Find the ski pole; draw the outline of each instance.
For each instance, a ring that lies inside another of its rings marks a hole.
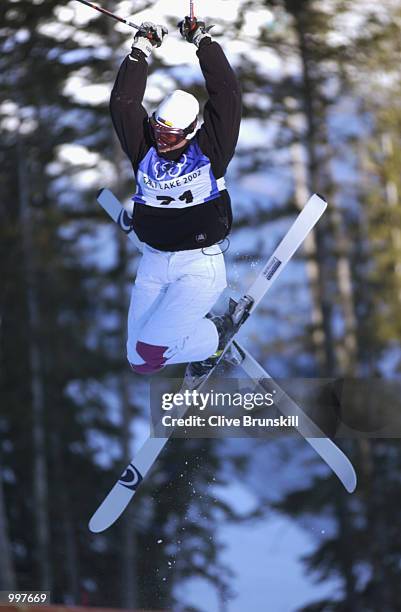
[[[190,0],[190,15],[189,17],[190,27],[192,31],[196,26],[196,19],[194,13],[194,0]]]
[[[90,2],[87,0],[75,0],[90,7],[91,8],[108,16],[135,29],[139,30],[140,26],[136,25],[135,23],[131,22],[128,20],[118,16],[115,14]]]

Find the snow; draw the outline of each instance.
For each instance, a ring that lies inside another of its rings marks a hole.
[[[100,156],[98,153],[90,152],[84,147],[76,144],[66,144],[59,148],[58,155],[59,161],[66,162],[72,165],[79,165],[92,166],[99,162]]]
[[[64,88],[63,93],[71,98],[78,103],[92,105],[94,106],[108,103],[110,96],[110,84],[94,84],[90,83],[90,75],[87,74],[86,70],[81,71],[77,71],[75,75],[69,79]]]

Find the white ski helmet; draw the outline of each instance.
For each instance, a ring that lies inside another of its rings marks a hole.
[[[199,113],[199,104],[197,100],[193,95],[181,90],[176,90],[165,97],[155,112],[154,117],[158,123],[176,130],[182,130],[186,132],[189,127],[191,127],[191,131],[185,134],[185,138],[190,139],[195,135],[197,127],[197,117]]]

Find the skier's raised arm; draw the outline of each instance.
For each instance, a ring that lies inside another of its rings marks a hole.
[[[111,95],[110,108],[113,124],[123,149],[133,165],[135,171],[151,142],[148,124],[148,115],[142,103],[147,82],[148,68],[147,58],[151,53],[154,47],[159,47],[168,30],[162,26],[153,24],[145,21],[135,36],[131,52],[124,60],[119,70]]]
[[[219,245],[230,233],[232,222],[231,202],[224,178],[237,141],[241,114],[241,98],[239,84],[220,46],[212,41],[205,24],[193,18],[186,18],[180,28],[182,35],[196,45],[209,96],[204,112],[204,124],[198,129],[199,101],[191,94],[177,88],[165,97],[149,117],[142,104],[147,74],[146,57],[154,47],[161,44],[165,31],[161,26],[143,24],[136,36],[131,55],[122,65],[112,94],[111,109],[114,123],[123,148],[132,162],[135,176],[135,186],[132,228],[143,245],[143,254],[133,289],[128,318],[127,356],[133,370],[141,374],[151,374],[170,364],[192,362],[192,375],[200,376],[215,366],[234,324],[230,313],[216,317],[210,311],[226,285],[224,257]]]
[[[188,19],[180,23],[180,30],[183,37],[198,47],[197,53],[209,97],[204,109],[204,121],[199,134],[199,143],[201,148],[210,159],[217,175],[222,176],[226,171],[228,165],[234,153],[238,138],[240,126],[242,109],[240,84],[221,47],[218,43],[212,40],[207,28],[203,21],[197,21],[195,28]]]

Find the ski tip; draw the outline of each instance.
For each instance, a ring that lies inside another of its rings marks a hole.
[[[317,196],[327,204],[327,200],[324,196],[319,193],[316,193]]]
[[[320,195],[316,193],[314,193],[311,197],[307,204],[307,206],[309,205],[313,209],[315,214],[320,218],[323,215],[327,208],[328,204],[326,200]]]
[[[88,526],[89,530],[93,533],[99,533],[103,531],[107,528],[107,525],[101,524],[97,521],[95,515],[89,520]]]
[[[314,205],[319,207],[323,212],[325,211],[328,205],[327,200],[322,196],[316,193],[314,193],[310,199],[310,202],[313,202]]]
[[[98,192],[96,198],[97,199],[99,199],[102,194],[106,189],[105,188],[101,188]]]
[[[357,477],[354,468],[352,468],[352,475],[349,481],[349,482],[344,483],[344,485],[348,493],[352,494],[356,490],[357,484]]]

